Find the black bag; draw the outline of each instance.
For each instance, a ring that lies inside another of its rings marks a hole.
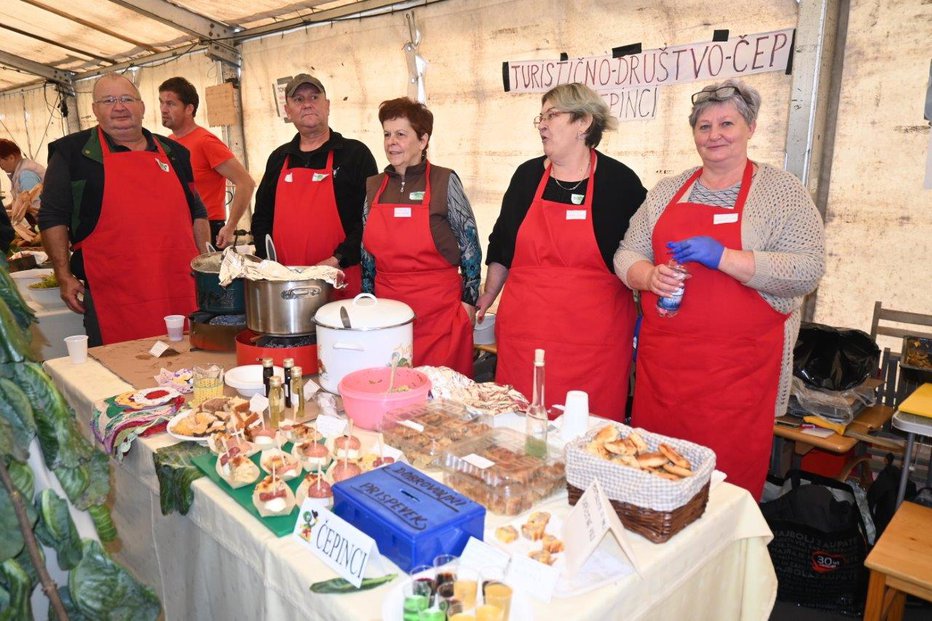
[[[867,554],[866,530],[853,492],[846,484],[815,474],[791,470],[787,477],[788,489],[777,499],[760,504],[761,510],[775,537],[768,547],[778,580],[778,599],[809,607],[860,616],[864,604],[868,576],[863,564]]]
[[[877,530],[877,537],[879,538],[897,510],[896,502],[902,470],[893,464],[893,455],[888,453],[885,459],[886,466],[880,471],[867,492],[867,499],[870,512]],[[907,481],[904,499],[908,500],[916,496],[916,485],[911,481]]]
[[[814,388],[833,391],[844,391],[860,385],[877,369],[880,353],[879,348],[869,335],[859,330],[838,328],[812,323],[804,323],[801,327],[793,352],[793,373],[808,385]]]

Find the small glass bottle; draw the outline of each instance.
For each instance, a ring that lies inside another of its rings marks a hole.
[[[292,400],[291,383],[294,364],[294,358],[286,358],[283,360],[284,378],[283,384],[284,390],[284,402],[286,408],[292,408]]]
[[[677,314],[681,304],[685,288],[685,281],[690,275],[685,266],[672,259],[666,264],[677,273],[677,277],[681,284],[669,297],[659,297],[656,306],[657,312],[660,317],[671,318]]]
[[[268,397],[269,404],[270,426],[274,429],[278,429],[283,416],[284,406],[284,400],[283,381],[281,377],[276,376],[272,376],[269,381],[270,385]]]
[[[292,410],[292,417],[295,421],[299,421],[304,416],[305,410],[305,401],[303,393],[304,383],[302,366],[294,366],[291,371],[291,379],[290,388],[291,402],[290,406]]]
[[[274,360],[271,358],[262,358],[262,373],[264,388],[264,396],[269,397],[270,379],[274,374]]]
[[[539,456],[545,456],[547,451],[547,434],[549,423],[549,419],[544,397],[544,349],[535,349],[533,376],[533,387],[532,400],[527,412],[526,419],[527,450],[528,454]]]

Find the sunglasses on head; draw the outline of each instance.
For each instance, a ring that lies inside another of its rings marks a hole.
[[[747,100],[737,87],[731,86],[724,86],[711,90],[703,90],[693,94],[690,99],[693,105],[700,104],[707,101],[724,101],[732,97],[736,94],[742,98],[748,104]]]

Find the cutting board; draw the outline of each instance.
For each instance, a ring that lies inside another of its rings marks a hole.
[[[932,383],[925,383],[917,389],[898,406],[899,411],[911,414],[932,418]]]

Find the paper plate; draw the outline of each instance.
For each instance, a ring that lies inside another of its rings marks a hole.
[[[207,446],[208,437],[192,436],[180,434],[174,431],[175,426],[179,423],[181,419],[188,415],[193,411],[189,408],[186,408],[179,411],[168,423],[166,431],[173,437],[179,440],[195,442],[204,446]]]

